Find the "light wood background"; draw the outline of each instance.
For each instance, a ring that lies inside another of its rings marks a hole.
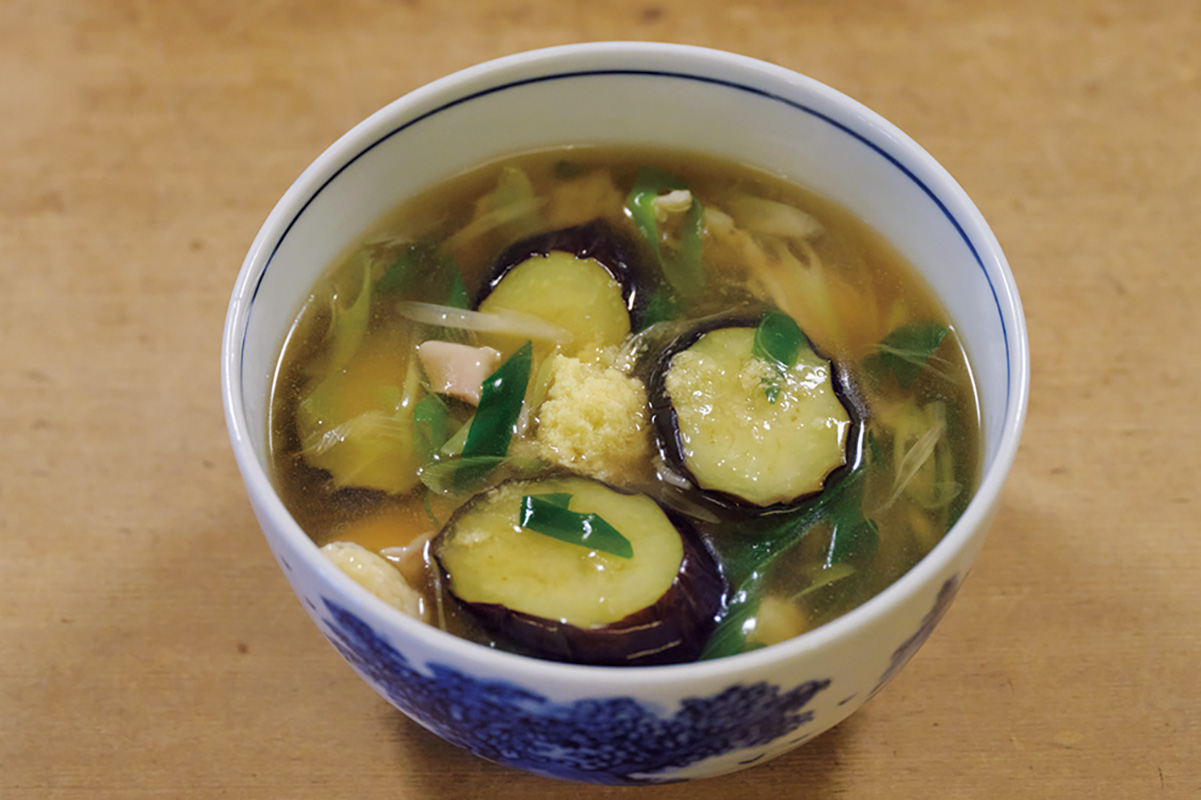
[[[870,105],[926,145],[973,196],[1004,244],[1023,294],[1031,336],[1033,387],[1026,436],[989,543],[945,622],[898,680],[849,721],[801,749],[748,772],[695,784],[640,790],[639,798],[1201,798],[1201,527],[1196,485],[1201,473],[1201,5],[1193,0],[780,1],[497,2],[153,2],[149,0],[0,0],[0,798],[278,797],[283,798],[609,798],[627,790],[570,787],[485,763],[444,744],[391,710],[349,671],[301,612],[257,531],[226,441],[218,388],[218,347],[226,302],[244,253],[273,203],[310,160],[361,117],[428,80],[488,58],[549,44],[601,39],[651,39],[714,46],[770,60],[816,77]]]

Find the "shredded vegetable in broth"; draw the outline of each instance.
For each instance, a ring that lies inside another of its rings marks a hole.
[[[322,278],[300,311],[280,358],[270,404],[274,481],[291,513],[333,562],[379,597],[410,615],[476,642],[537,657],[580,663],[638,666],[727,656],[798,636],[860,605],[913,567],[952,526],[975,489],[980,457],[976,393],[955,330],[928,288],[894,250],[849,213],[790,183],[730,162],[647,150],[574,148],[530,154],[479,168],[404,204],[375,224]]]

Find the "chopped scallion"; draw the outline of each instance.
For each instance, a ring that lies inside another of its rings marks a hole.
[[[507,454],[516,423],[520,415],[530,377],[532,362],[532,346],[528,341],[484,381],[481,387],[480,400],[462,451],[463,457],[486,456],[503,456]]]
[[[478,484],[507,459],[502,456],[476,456],[471,458],[458,457],[429,462],[419,471],[419,477],[422,483],[433,492],[441,494],[453,494],[467,492]]]
[[[762,528],[747,532],[755,535],[740,538],[733,544],[720,547],[729,583],[735,589],[702,657],[707,659],[736,654],[747,649],[746,637],[763,596],[765,578],[776,559],[825,521],[835,529],[843,527],[850,531],[846,543],[848,548],[857,533],[863,542],[876,533],[874,522],[862,519],[861,514],[865,477],[874,465],[869,457],[855,471],[824,491],[815,501],[791,513],[765,519]]]
[[[578,546],[628,559],[633,557],[634,553],[631,543],[609,523],[595,513],[579,513],[568,510],[570,496],[562,492],[545,495],[525,495],[521,502],[519,524],[524,528]]]
[[[704,228],[704,208],[694,195],[682,221],[679,242],[673,254],[663,253],[654,202],[663,193],[688,190],[687,184],[677,177],[653,168],[642,168],[638,174],[626,204],[632,220],[658,261],[664,277],[673,291],[681,297],[692,297],[704,287],[704,273],[702,259],[702,248]]]

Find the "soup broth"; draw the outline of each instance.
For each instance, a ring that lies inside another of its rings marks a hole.
[[[403,204],[373,226],[315,285],[283,346],[272,391],[270,437],[275,483],[291,515],[343,570],[404,611],[474,642],[539,657],[599,664],[663,663],[727,655],[794,637],[846,613],[896,580],[928,553],[958,517],[977,484],[980,423],[970,370],[950,320],[913,268],[852,214],[787,181],[726,160],[637,149],[573,148],[527,154],[478,168]],[[667,567],[642,563],[652,551]]]

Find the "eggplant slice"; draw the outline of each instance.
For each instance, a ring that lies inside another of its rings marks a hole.
[[[724,508],[761,510],[786,508],[810,498],[852,466],[858,449],[862,422],[834,364],[805,343],[791,368],[780,370],[753,352],[757,321],[742,319],[711,320],[677,339],[663,351],[651,377],[652,419],[665,461],[698,489],[701,494]]]
[[[540,234],[520,241],[506,248],[496,260],[491,278],[485,285],[480,301],[493,291],[513,268],[535,256],[545,256],[553,252],[569,253],[580,259],[594,260],[606,270],[621,287],[622,296],[630,313],[637,317],[642,299],[640,290],[648,274],[638,255],[640,249],[633,241],[620,233],[608,222],[599,219],[584,224]]]
[[[538,657],[581,664],[632,666],[687,662],[698,658],[714,626],[725,588],[717,563],[687,524],[644,495],[623,493],[591,478],[568,476],[507,482],[475,498],[457,511],[433,543],[433,552],[452,595],[487,629]],[[599,515],[631,542],[634,556],[625,558],[522,528],[519,519],[523,496],[570,495],[570,511]]]
[[[545,255],[535,255],[515,266],[479,305],[479,311],[492,313],[506,311],[537,317],[567,332],[571,338],[562,344],[564,354],[574,357],[603,348],[619,346],[630,333],[630,318],[622,296],[621,286],[600,263],[592,259],[581,259],[569,253],[555,251]],[[511,341],[487,341],[507,356],[524,340],[507,336]]]
[[[620,345],[632,328],[637,329],[650,292],[648,272],[640,259],[638,247],[604,220],[596,221],[543,234],[518,242],[504,250],[496,261],[491,279],[486,282],[477,304],[480,311],[507,310],[537,316],[572,333],[572,341],[563,351],[573,356],[587,349]]]

